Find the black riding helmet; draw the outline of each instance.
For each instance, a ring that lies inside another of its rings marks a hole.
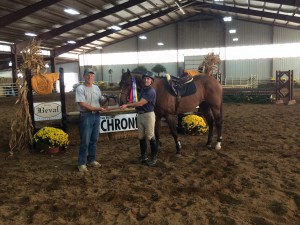
[[[153,82],[154,80],[154,74],[152,73],[153,72],[147,71],[143,74],[142,78],[147,77],[151,78]]]

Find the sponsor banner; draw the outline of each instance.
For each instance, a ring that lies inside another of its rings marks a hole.
[[[59,101],[55,101],[57,102],[45,102],[35,103],[33,104],[34,108],[34,120],[37,121],[56,120],[61,119],[62,117],[61,106],[61,102]]]
[[[135,113],[131,114],[122,114],[114,116],[100,116],[100,133],[116,132],[133,130],[137,130],[137,114]]]

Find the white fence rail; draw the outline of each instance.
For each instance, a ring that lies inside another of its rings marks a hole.
[[[275,81],[265,80],[259,80],[255,78],[257,77],[252,77],[248,79],[243,79],[235,80],[237,79],[228,78],[223,86],[223,88],[257,88],[259,84],[269,84],[274,83],[275,85]],[[0,83],[0,97],[16,96],[18,93],[18,89],[15,83]],[[111,83],[105,82],[107,83],[101,84],[107,87],[108,86],[118,87],[118,83]],[[54,85],[54,92],[56,92],[56,85]],[[75,90],[76,86],[76,85],[72,86]]]
[[[15,83],[4,83],[0,84],[0,97],[3,97],[16,96],[18,92],[18,89]]]
[[[245,79],[239,79],[227,77],[224,85],[222,86],[225,88],[257,88],[258,86],[259,81],[257,75],[251,75],[249,78]]]

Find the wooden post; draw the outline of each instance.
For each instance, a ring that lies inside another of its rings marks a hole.
[[[60,95],[61,103],[62,119],[62,128],[65,132],[67,130],[67,126],[66,123],[67,119],[66,114],[66,110],[65,93],[64,76],[64,72],[63,68],[60,67],[59,69],[59,73],[60,89]]]
[[[33,98],[32,88],[31,79],[32,77],[31,72],[28,68],[25,72],[26,74],[27,88],[28,86],[27,98],[29,106],[29,111],[31,116],[32,122],[33,130],[35,133],[35,124],[34,115]]]

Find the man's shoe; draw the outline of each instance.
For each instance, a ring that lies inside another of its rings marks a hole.
[[[82,166],[78,166],[79,173],[80,172],[88,172],[88,170],[86,166],[87,165],[80,165]]]
[[[134,164],[142,164],[147,162],[148,158],[146,157],[139,157],[138,159],[133,161]]]
[[[95,161],[92,162],[87,164],[88,166],[93,167],[101,167],[101,164],[99,162]]]

